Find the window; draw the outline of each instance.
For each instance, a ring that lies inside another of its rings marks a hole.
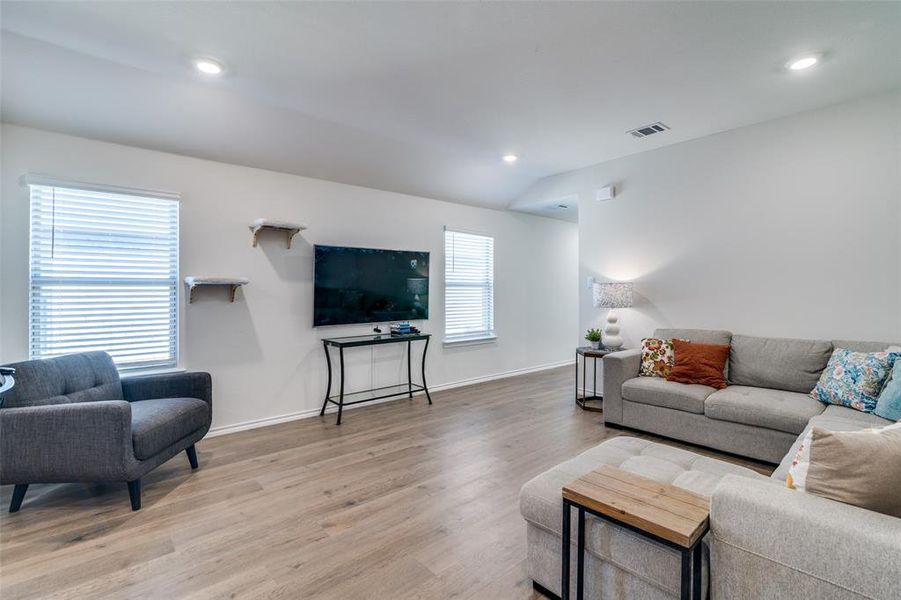
[[[488,339],[494,339],[494,237],[445,229],[445,342],[449,343]]]
[[[30,182],[31,214],[30,260],[30,352],[32,358],[44,358],[77,352],[103,350],[112,356],[120,370],[156,367],[173,367],[177,365],[178,244],[178,197],[63,186]]]

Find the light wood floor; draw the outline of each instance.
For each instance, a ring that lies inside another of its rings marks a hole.
[[[318,598],[326,599],[537,598],[524,572],[525,531],[516,500],[521,485],[535,475],[611,436],[640,434],[604,428],[599,413],[584,412],[573,405],[571,369],[565,368],[436,393],[432,407],[420,397],[348,411],[341,427],[334,426],[334,417],[315,418],[204,440],[198,446],[200,470],[191,474],[186,458],[180,455],[146,477],[142,511],[131,513],[125,485],[31,485],[21,512],[9,516],[10,485],[2,488],[3,513],[0,517],[0,596],[5,600],[24,598]],[[768,473],[770,467],[726,457]]]

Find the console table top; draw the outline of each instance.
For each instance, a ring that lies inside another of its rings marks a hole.
[[[403,342],[429,339],[432,335],[427,333],[411,334],[393,335],[389,333],[382,333],[380,334],[370,334],[328,338],[323,338],[322,342],[327,345],[338,347],[349,347]]]

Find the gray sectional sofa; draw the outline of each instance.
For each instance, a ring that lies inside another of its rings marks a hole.
[[[727,331],[687,329],[658,329],[653,336],[665,339],[677,338],[704,343],[732,345],[727,368],[728,388],[721,390],[701,385],[685,385],[654,377],[639,377],[640,350],[625,350],[604,357],[604,417],[607,424],[620,425],[772,463],[779,463],[811,419],[827,410],[825,405],[809,396],[835,347],[869,352],[883,350],[890,344],[881,342],[827,341],[755,337],[731,334]]]
[[[785,488],[785,476],[805,430],[816,425],[833,430],[857,430],[891,423],[878,417],[839,406],[826,406],[805,395],[813,388],[835,345],[869,352],[885,349],[890,343],[798,340],[736,336],[724,331],[688,330],[658,330],[654,336],[733,345],[727,372],[730,385],[723,390],[638,377],[639,353],[629,349],[604,357],[604,412],[606,421],[778,464],[772,476],[682,449],[626,435],[613,438],[525,483],[520,494],[521,512],[526,522],[528,574],[536,585],[558,595],[561,589],[561,487],[604,463],[711,497],[711,531],[705,539],[703,586],[714,599],[901,599],[901,519]],[[679,597],[679,555],[614,525],[589,517],[586,529],[586,598],[670,599]]]

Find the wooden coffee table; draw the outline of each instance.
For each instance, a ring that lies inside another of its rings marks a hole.
[[[605,465],[563,487],[562,576],[561,599],[569,599],[571,510],[574,505],[578,511],[577,570],[576,598],[583,600],[584,585],[585,513],[613,523],[669,548],[679,551],[681,555],[681,599],[701,598],[701,577],[702,539],[709,527],[709,499],[698,494]]]

